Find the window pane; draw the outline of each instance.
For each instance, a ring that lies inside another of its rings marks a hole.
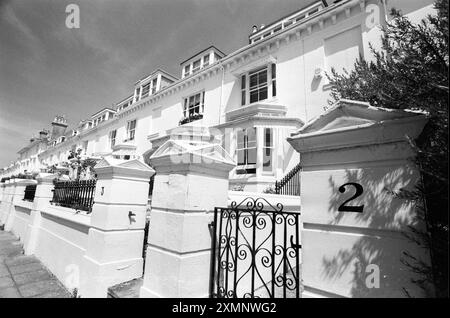
[[[241,150],[237,150],[237,162],[238,160],[237,164],[240,165],[244,165],[245,163],[245,158],[244,151],[243,149]]]
[[[241,89],[245,89],[246,87],[246,77],[247,76],[243,75],[241,77]]]
[[[250,148],[252,149],[248,149],[248,155],[247,164],[256,164],[256,160],[257,154],[256,148]]]
[[[244,148],[244,131],[242,130],[238,130],[237,133],[237,148],[240,149]]]
[[[250,85],[249,83],[250,88],[255,87],[258,83],[258,78],[257,80],[258,75],[256,74],[252,74],[254,75],[251,75],[249,79],[250,79]]]
[[[253,103],[258,101],[258,92],[257,90],[255,91],[250,92],[250,103]]]
[[[248,141],[255,141],[256,143],[256,128],[249,128],[248,130],[247,128],[247,133]]]
[[[265,71],[258,74],[258,80],[260,85],[267,82],[267,72]]]
[[[276,77],[276,64],[272,64],[271,67],[271,74],[272,72],[271,77],[273,79],[277,78]]]
[[[268,95],[268,91],[267,86],[262,88],[259,91],[259,101],[267,99]]]
[[[275,79],[272,83],[272,96],[275,97],[277,92],[276,91],[276,82]]]
[[[246,94],[245,89],[243,92],[242,90],[241,97],[241,105],[245,105],[246,103]]]
[[[266,147],[272,147],[272,129],[270,128],[265,128],[265,141],[264,143]]]
[[[272,149],[270,148],[265,148],[263,152],[263,171],[272,171]]]

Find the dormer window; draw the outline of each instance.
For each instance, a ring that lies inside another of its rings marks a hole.
[[[152,91],[151,93],[152,95],[156,93],[157,85],[157,78],[154,78],[152,81],[151,91]]]
[[[148,96],[150,91],[150,82],[148,83],[143,86],[142,87],[142,98],[144,98]]]
[[[136,87],[135,96],[135,101],[137,102],[139,100],[140,96],[140,87],[138,87],[137,89]]]
[[[209,65],[209,55],[205,55],[203,58],[203,67],[205,67]]]
[[[182,78],[192,75],[213,64],[225,56],[225,54],[213,46],[199,52],[193,56],[181,63]]]
[[[197,60],[193,62],[193,66],[192,73],[194,74],[200,70],[201,62],[200,60]]]
[[[184,76],[189,76],[190,74],[190,69],[191,65],[189,64],[190,65],[186,65],[184,69]]]

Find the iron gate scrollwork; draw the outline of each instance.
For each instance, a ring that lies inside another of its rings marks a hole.
[[[284,212],[282,204],[272,205],[263,198],[247,198],[239,204],[233,202],[229,208],[216,207],[214,216],[212,248],[210,297],[229,298],[300,298],[300,255],[301,247],[299,239],[300,213]]]

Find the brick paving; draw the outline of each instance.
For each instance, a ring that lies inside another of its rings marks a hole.
[[[0,230],[0,298],[70,298],[71,295],[50,271],[44,267],[40,261],[35,256],[24,256],[22,246],[18,239],[11,233]]]

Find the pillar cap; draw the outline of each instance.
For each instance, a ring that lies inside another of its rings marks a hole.
[[[419,111],[389,109],[371,106],[369,103],[357,101],[342,99],[335,104],[328,110],[308,123],[299,130],[291,135],[287,140],[298,152],[309,152],[370,145],[397,142],[407,142],[407,136],[414,140],[419,136],[428,120],[428,113]]]
[[[37,180],[31,179],[15,179],[15,181],[14,182],[16,186],[19,185],[19,186],[22,185],[29,185],[38,183],[35,181]]]
[[[57,174],[47,173],[39,173],[36,177],[37,182],[40,184],[45,183],[49,183],[53,184],[53,181],[56,177],[57,179]]]
[[[111,156],[106,156],[97,163],[94,168],[96,173],[99,178],[108,175],[112,175],[116,174],[134,176],[144,178],[150,178],[155,172],[152,168],[139,159],[133,159],[127,160],[121,159],[117,159]]]
[[[233,169],[236,165],[234,161],[228,153],[219,145],[211,142],[190,140],[180,140],[172,139],[165,142],[150,158],[150,162],[155,168],[159,169],[174,171],[190,169],[205,170],[219,170],[228,172]]]

